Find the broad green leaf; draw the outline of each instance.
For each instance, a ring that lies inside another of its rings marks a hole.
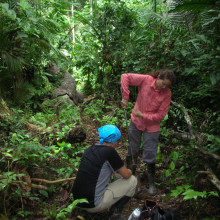
[[[180,52],[185,58],[187,56],[189,52],[185,50],[181,50]]]
[[[197,197],[204,197],[206,196],[206,192],[205,191],[201,192],[195,191],[193,189],[189,189],[187,190],[183,193],[181,194],[184,195],[183,200],[197,199]]]
[[[196,35],[197,37],[198,38],[204,42],[206,43],[207,41],[205,35]]]
[[[192,187],[190,186],[192,185],[184,185],[184,187],[186,190]]]
[[[167,178],[170,174],[170,170],[166,170],[165,173],[165,175]]]
[[[3,172],[3,176],[9,176],[15,173],[10,171],[8,172]]]
[[[46,197],[48,198],[48,192],[44,190],[40,190],[40,193]]]
[[[175,169],[175,165],[173,161],[172,161],[169,166],[171,170],[174,170]]]
[[[171,190],[171,196],[174,196],[175,198],[181,194],[184,190],[185,189],[181,186],[178,186],[178,188],[177,186],[175,190]]]
[[[56,217],[57,214],[56,205],[57,204],[53,204],[52,207],[52,216],[55,217]]]
[[[212,191],[207,193],[211,196],[219,196],[218,193],[219,192]]]
[[[0,6],[6,10],[6,11],[9,10],[9,4],[7,3],[0,3]]]
[[[217,82],[215,73],[211,73],[210,75],[210,79],[213,85],[215,85]]]
[[[168,120],[168,115],[167,113],[163,120],[166,120],[164,121]]]

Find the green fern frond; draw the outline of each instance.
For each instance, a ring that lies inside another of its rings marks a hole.
[[[217,1],[213,0],[185,0],[181,3],[179,3],[174,1],[173,4],[174,9],[169,10],[170,13],[173,12],[187,11],[196,12],[200,12],[208,8],[215,6]]]
[[[205,11],[200,14],[200,15],[202,22],[202,26],[206,26],[216,23],[218,23],[218,27],[220,23],[220,11],[218,10],[205,10]]]
[[[25,62],[23,58],[22,57],[18,57],[8,53],[9,52],[6,52],[2,54],[2,57],[4,65],[7,66],[8,70],[11,72],[21,72],[22,70],[22,66],[25,65]]]
[[[46,18],[39,18],[36,25],[39,30],[43,32],[41,33],[45,33],[46,36],[50,36],[50,35],[59,33],[60,31],[60,27],[58,23],[53,20]]]
[[[45,39],[40,39],[35,37],[31,39],[33,40],[32,41],[37,45],[43,50],[48,50],[48,52],[51,50],[58,56],[62,58],[67,60],[67,57],[58,49],[53,46],[49,41]]]
[[[16,103],[24,103],[29,100],[30,100],[32,96],[33,97],[35,89],[33,85],[26,81],[17,81],[15,87],[14,85],[14,89],[13,98]]]

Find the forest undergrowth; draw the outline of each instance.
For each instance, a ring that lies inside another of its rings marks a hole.
[[[122,137],[117,150],[124,161],[127,150],[127,130],[123,110],[116,103],[106,102],[100,99],[95,99],[88,104],[84,104],[78,107],[69,105],[64,105],[59,112],[59,116],[55,115],[53,108],[27,115],[24,111],[13,109],[11,113],[14,117],[1,118],[1,143],[2,147],[0,163],[1,172],[0,181],[0,192],[1,202],[0,207],[1,219],[77,219],[77,216],[82,217],[82,212],[77,208],[77,204],[84,200],[75,200],[72,196],[71,191],[78,168],[82,154],[86,148],[93,144],[98,142],[98,135],[97,128],[106,124],[115,124],[121,129]],[[203,169],[203,165],[209,161],[209,157],[204,159],[203,155],[199,154],[189,141],[179,140],[171,135],[169,129],[165,128],[165,123],[169,121],[167,116],[162,123],[160,141],[156,166],[156,184],[159,192],[153,197],[148,196],[147,190],[148,182],[146,178],[143,180],[141,188],[141,197],[132,199],[123,211],[123,215],[128,217],[133,210],[138,207],[142,207],[145,199],[155,200],[163,209],[175,209],[180,213],[183,219],[218,219],[219,215],[219,198],[215,188],[205,176],[196,172]],[[139,155],[137,174],[141,177],[145,176],[146,166]],[[102,219],[106,218],[106,214],[86,215],[91,219]],[[67,142],[67,137],[71,132],[79,134],[79,137],[72,136],[71,143]],[[129,103],[127,111],[129,116],[133,104]],[[85,133],[84,135],[77,131],[82,131],[78,128],[81,127]]]
[[[198,177],[194,182],[193,186],[188,188],[190,189],[192,194],[190,200],[184,200],[183,197],[185,196],[170,196],[171,191],[177,187],[177,188],[182,186],[185,178],[184,173],[180,176],[173,178],[172,176],[166,177],[166,171],[169,170],[170,165],[170,161],[169,156],[175,149],[180,143],[174,141],[174,144],[171,140],[167,142],[162,138],[159,156],[157,156],[156,171],[156,182],[158,193],[154,196],[150,196],[147,191],[148,183],[146,176],[147,167],[142,160],[141,155],[139,155],[136,176],[140,176],[142,180],[141,187],[141,196],[136,198],[132,198],[130,202],[126,206],[124,210],[122,215],[128,218],[134,209],[138,207],[143,207],[145,199],[153,200],[157,202],[161,208],[166,209],[172,209],[177,211],[180,215],[182,220],[217,219],[220,217],[219,198],[215,196],[209,197],[205,203],[201,196],[199,199],[199,194],[196,195],[200,190],[207,191],[213,190],[213,186],[206,180],[202,178]],[[125,160],[127,151],[127,131],[126,127],[121,129],[122,136],[119,143],[118,151],[125,164],[126,164]],[[97,128],[99,125],[90,119],[86,118],[83,121],[87,127],[90,127],[89,138],[89,144],[94,144],[94,140],[98,141],[97,138]],[[99,220],[106,219],[106,213],[101,213],[99,214],[95,214],[85,215],[90,219]],[[181,168],[181,161],[178,165],[177,161],[175,169],[180,170]],[[80,211],[76,209],[75,213],[75,217],[80,216]],[[192,188],[193,188],[199,191],[194,191]],[[187,144],[183,142],[182,145]],[[191,162],[189,160],[189,165]],[[190,167],[187,168],[190,170]]]
[[[60,110],[58,116],[56,109],[52,111],[53,107],[43,111],[34,113],[26,112],[22,110],[14,109],[9,112],[7,118],[1,118],[1,125],[2,129],[0,133],[1,137],[0,182],[0,196],[1,200],[0,207],[1,219],[77,219],[77,216],[81,216],[82,212],[77,208],[77,204],[84,200],[74,200],[71,194],[71,191],[78,168],[82,154],[86,148],[93,144],[98,142],[98,135],[97,128],[105,124],[115,124],[120,128],[122,135],[119,146],[118,151],[124,161],[127,150],[127,130],[123,110],[116,104],[95,99],[89,103],[78,106],[64,105]],[[150,198],[147,192],[148,182],[146,178],[143,180],[141,188],[141,198],[133,198],[122,212],[127,218],[134,209],[143,205],[145,199],[150,199],[155,200],[163,209],[174,209],[178,211],[184,220],[193,219],[205,219],[214,220],[219,218],[219,200],[218,193],[215,188],[206,177],[206,174],[200,174],[196,172],[204,169],[203,165],[209,161],[209,157],[205,157],[198,152],[189,141],[180,140],[172,136],[169,129],[164,126],[169,120],[167,116],[161,125],[161,134],[156,166],[156,182],[158,190],[158,194]],[[137,174],[141,177],[145,176],[146,166],[139,156]],[[88,215],[90,219],[104,219],[107,214]],[[71,134],[71,130],[80,135],[76,138],[74,135],[67,143],[67,136]],[[133,104],[130,102],[127,110],[128,116]],[[80,127],[85,132],[82,136]],[[9,117],[9,113],[13,114],[13,117]]]

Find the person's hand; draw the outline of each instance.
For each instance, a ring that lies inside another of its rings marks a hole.
[[[122,99],[121,104],[122,108],[125,109],[128,103],[128,100]]]
[[[133,109],[132,112],[133,115],[137,117],[143,117],[143,115],[141,111]]]
[[[116,172],[113,172],[112,175],[114,177],[116,177]]]

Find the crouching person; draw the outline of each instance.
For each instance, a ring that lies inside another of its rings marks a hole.
[[[73,195],[74,199],[79,199],[86,198],[88,201],[88,203],[82,203],[78,205],[85,210],[90,213],[94,213],[106,211],[110,210],[110,220],[127,219],[121,217],[121,213],[123,209],[125,204],[129,201],[134,194],[136,189],[137,183],[136,177],[132,175],[132,171],[126,168],[122,160],[116,150],[121,134],[119,130],[116,126],[112,125],[106,125],[98,129],[100,139],[99,144],[94,145],[90,147],[84,152],[73,188]],[[109,184],[111,177],[115,172],[119,173],[121,178],[120,178]]]

